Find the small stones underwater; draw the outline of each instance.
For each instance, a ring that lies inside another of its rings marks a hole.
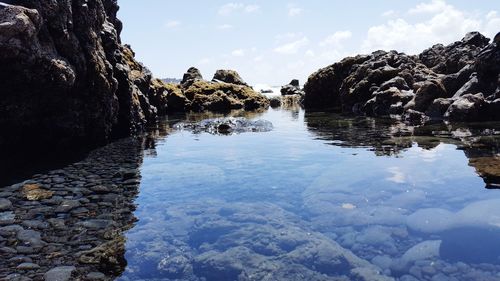
[[[124,139],[94,151],[81,161],[0,189],[0,280],[185,280],[200,281],[223,280],[444,280],[500,280],[500,244],[495,239],[500,233],[498,214],[500,196],[495,189],[485,189],[495,184],[498,135],[495,124],[476,127],[456,124],[447,126],[413,127],[392,121],[278,109],[246,116],[195,114],[171,118],[141,137]],[[221,124],[231,128],[221,133]]]

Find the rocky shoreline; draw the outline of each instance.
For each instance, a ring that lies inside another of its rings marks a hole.
[[[118,141],[94,151],[84,160],[45,174],[34,175],[31,179],[18,184],[2,188],[0,196],[0,280],[50,280],[54,281],[73,280],[111,280],[122,272],[127,263],[124,258],[125,244],[123,232],[133,226],[136,220],[133,214],[135,207],[134,202],[140,182],[140,167],[146,142],[145,139],[130,138]]]
[[[470,32],[462,40],[446,46],[439,44],[432,47],[415,56],[411,56],[395,51],[377,51],[369,55],[361,55],[346,58],[339,62],[319,70],[310,76],[304,87],[305,94],[304,105],[307,109],[332,109],[351,114],[374,116],[388,116],[419,124],[435,120],[445,120],[455,122],[486,121],[500,120],[500,35],[495,36],[494,42],[477,32]]]

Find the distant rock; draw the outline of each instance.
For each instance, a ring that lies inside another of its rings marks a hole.
[[[167,109],[170,112],[183,112],[188,110],[199,111],[211,111],[226,112],[235,109],[254,110],[269,107],[269,99],[261,94],[256,92],[244,82],[236,71],[232,70],[218,70],[214,76],[214,80],[210,82],[203,80],[200,71],[192,66],[186,73],[180,85],[170,84],[164,84],[161,88],[166,91]]]
[[[237,72],[233,70],[217,70],[213,77],[212,82],[223,82],[231,84],[247,86],[249,85],[245,82],[243,80]]]
[[[300,88],[299,80],[295,79],[288,84],[281,87],[281,94],[282,96],[291,95],[304,95],[304,93]]]
[[[182,87],[186,88],[193,84],[195,82],[203,79],[201,72],[196,68],[191,66],[183,76],[183,78],[181,82]]]
[[[489,39],[477,32],[470,32],[461,40],[446,46],[438,44],[424,51],[416,57],[393,51],[376,51],[369,55],[361,55],[346,58],[311,75],[304,87],[304,106],[309,109],[332,109],[350,113],[374,116],[391,116],[398,119],[402,117],[406,122],[417,124],[431,120],[472,121],[500,120],[500,114],[496,113],[499,108],[496,99],[500,98],[500,48],[495,40],[489,45]],[[292,86],[288,84],[283,91],[287,93]]]

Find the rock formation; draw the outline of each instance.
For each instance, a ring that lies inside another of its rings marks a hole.
[[[369,55],[361,55],[346,58],[339,62],[319,70],[310,76],[304,88],[306,93],[304,103],[305,107],[311,109],[336,109],[344,112],[374,116],[402,116],[411,121],[419,120],[444,119],[452,121],[473,121],[500,120],[500,99],[500,55],[500,47],[497,41],[489,44],[490,40],[477,32],[470,32],[462,40],[446,46],[439,44],[427,49],[417,56],[411,56],[394,51],[376,51]]]
[[[2,87],[0,102],[0,127],[2,131],[0,146],[25,144],[30,145],[48,146],[74,145],[75,143],[100,144],[115,136],[127,135],[142,130],[147,122],[156,118],[157,109],[152,103],[148,92],[150,87],[151,73],[134,59],[134,54],[129,46],[122,45],[120,39],[122,25],[116,16],[118,9],[117,0],[98,0],[89,2],[76,0],[58,1],[13,0],[0,2],[0,83]]]
[[[167,91],[167,106],[170,112],[199,111],[212,110],[210,111],[226,112],[235,109],[255,110],[269,107],[269,99],[257,92],[247,85],[236,71],[232,70],[218,70],[215,74],[213,80],[210,82],[204,80],[199,70],[193,67],[185,73],[181,84],[163,84],[163,88]]]
[[[300,96],[304,95],[304,93],[301,89],[300,87],[299,80],[295,79],[288,84],[281,87],[281,94],[282,96],[293,95],[300,95]]]

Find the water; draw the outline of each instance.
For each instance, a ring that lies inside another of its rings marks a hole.
[[[360,118],[348,118],[326,113],[306,113],[296,110],[270,110],[250,118],[272,121],[274,129],[269,132],[231,134],[227,135],[177,129],[174,124],[184,119],[165,121],[163,126],[169,129],[167,136],[157,138],[155,147],[147,150],[141,169],[142,178],[135,216],[139,219],[134,227],[125,233],[127,241],[125,258],[129,264],[119,280],[424,280],[500,280],[500,222],[500,191],[495,190],[500,162],[498,152],[498,124],[485,124],[476,126],[436,125],[423,128],[413,128],[389,121]],[[188,120],[202,120],[208,116],[189,115]]]

